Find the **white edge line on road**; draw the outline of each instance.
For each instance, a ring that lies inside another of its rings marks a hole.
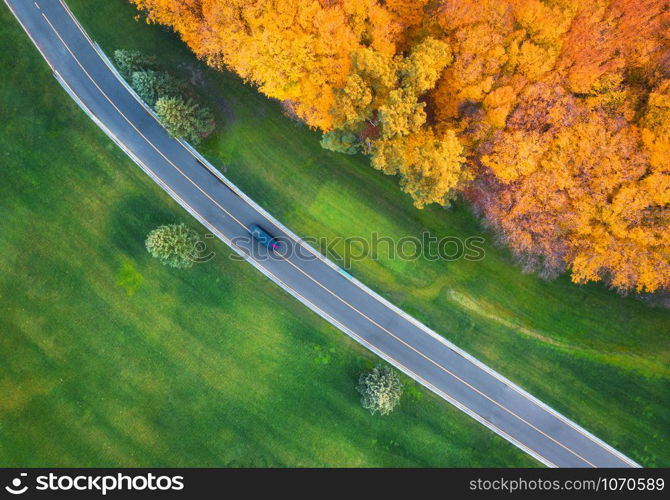
[[[5,0],[5,4],[6,4],[10,11],[34,45],[51,70],[51,71],[55,73],[55,69],[51,63],[48,59],[40,46],[33,37],[29,30],[26,27],[20,19],[16,14],[11,6],[8,2],[8,0]],[[37,4],[35,4],[38,8]]]

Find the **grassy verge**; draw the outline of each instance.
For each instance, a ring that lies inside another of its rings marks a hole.
[[[373,230],[392,237],[419,236],[426,230],[436,237],[482,235],[487,239],[485,259],[479,262],[405,262],[381,257],[354,263],[352,273],[418,318],[585,427],[647,466],[670,465],[670,450],[665,444],[670,438],[670,311],[650,308],[633,298],[621,298],[601,285],[575,286],[565,276],[549,284],[519,271],[506,251],[492,244],[492,235],[485,231],[464,205],[447,211],[436,208],[417,211],[399,190],[396,181],[370,169],[365,158],[339,155],[321,150],[318,134],[284,117],[277,103],[268,100],[233,75],[207,70],[167,29],[132,20],[137,13],[125,0],[98,2],[94,8],[85,0],[68,0],[80,20],[107,52],[117,48],[139,48],[157,56],[195,81],[216,112],[224,127],[200,149],[245,191],[300,235],[322,237],[369,236]]]
[[[5,69],[0,94],[0,371],[0,466],[529,466],[535,463],[521,452],[431,394],[411,384],[398,412],[386,418],[372,417],[360,407],[354,387],[359,372],[377,361],[372,355],[315,316],[244,263],[229,261],[226,246],[212,243],[216,259],[187,271],[170,270],[150,258],[142,246],[146,233],[160,223],[179,221],[197,225],[120,151],[69,99],[7,9],[0,7],[0,65]]]

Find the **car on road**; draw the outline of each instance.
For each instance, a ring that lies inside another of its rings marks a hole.
[[[274,237],[272,236],[265,230],[257,224],[251,224],[249,227],[249,231],[252,236],[263,245],[270,250],[275,251],[279,251],[279,247],[278,243]]]

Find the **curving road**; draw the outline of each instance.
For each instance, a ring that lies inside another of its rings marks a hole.
[[[297,237],[242,193],[187,145],[170,137],[148,109],[120,78],[97,46],[86,34],[61,0],[5,0],[64,88],[91,118],[153,179],[212,233],[225,242],[273,281],[308,307],[360,343],[475,419],[546,465],[554,467],[639,467],[636,463],[547,406],[386,301],[299,241]],[[281,256],[250,248],[247,227],[255,222],[286,241],[298,242],[303,251]]]

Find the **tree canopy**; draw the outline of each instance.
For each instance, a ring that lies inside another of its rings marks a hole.
[[[361,402],[362,406],[373,414],[378,413],[381,415],[386,415],[392,412],[398,404],[402,395],[403,389],[402,383],[396,372],[385,365],[376,367],[369,372],[362,374],[359,379],[357,389],[361,396]]]
[[[432,203],[443,205],[464,194],[528,267],[549,276],[568,270],[576,283],[605,280],[621,292],[670,290],[670,125],[670,4],[669,0],[383,0],[131,0],[147,14],[147,20],[172,26],[197,55],[216,68],[228,67],[271,97],[283,101],[307,124],[324,132],[322,146],[335,151],[368,154],[374,168],[399,177],[401,186],[419,208]]]
[[[182,90],[179,81],[174,77],[168,73],[160,71],[148,70],[141,70],[132,73],[130,81],[132,87],[138,94],[149,106],[154,107],[159,98],[164,97],[179,96]]]
[[[170,225],[162,225],[151,231],[146,238],[145,245],[148,252],[162,263],[171,267],[178,268],[188,268],[192,267],[196,255],[197,245],[200,240],[196,232],[190,229],[185,224],[172,224]]]
[[[170,134],[176,137],[185,139],[193,144],[197,144],[204,138],[211,133],[214,127],[214,120],[210,110],[202,106],[190,99],[185,99],[179,96],[165,97],[160,97],[156,102],[155,109],[157,115]]]

